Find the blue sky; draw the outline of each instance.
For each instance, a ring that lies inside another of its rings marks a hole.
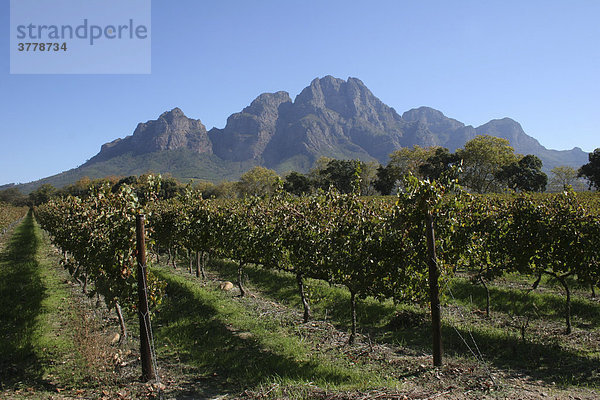
[[[9,28],[0,37],[1,64],[0,79],[0,184],[31,181],[78,166],[97,153],[103,143],[131,134],[137,125],[178,106],[190,117],[200,119],[208,128],[224,126],[227,116],[246,107],[259,93],[286,90],[294,98],[313,78],[331,75],[345,79],[350,76],[360,78],[377,97],[400,113],[426,104],[464,123],[477,126],[495,118],[510,117],[521,123],[525,131],[550,149],[568,149],[577,146],[589,152],[600,145],[600,4],[599,0],[545,1],[221,1],[152,1],[152,73],[147,75],[9,75]],[[0,9],[0,24],[9,27],[9,2],[4,0]]]

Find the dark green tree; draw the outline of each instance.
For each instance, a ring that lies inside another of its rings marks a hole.
[[[543,192],[546,188],[548,177],[541,169],[543,165],[542,161],[537,156],[529,154],[525,156],[518,161],[502,167],[496,174],[496,179],[512,189],[525,192]]]
[[[87,198],[95,184],[95,181],[93,181],[88,177],[86,176],[81,178],[77,181],[71,184],[64,187],[60,190],[61,195],[69,195],[78,197],[83,198]]]
[[[330,161],[325,169],[319,171],[320,183],[321,187],[325,190],[332,186],[342,193],[352,193],[355,188],[355,184],[357,177],[361,174],[363,163],[357,160],[339,160],[335,159]]]
[[[453,153],[451,154],[447,148],[439,147],[435,149],[435,153],[427,159],[424,163],[419,166],[419,172],[424,177],[431,180],[438,180],[444,174],[448,175],[453,170],[456,176],[458,171],[451,168],[459,163],[460,163],[460,157]],[[457,178],[454,175],[452,178]]]
[[[168,199],[173,198],[179,195],[183,195],[185,191],[185,186],[179,183],[175,178],[171,177],[163,177],[161,181],[160,192],[159,190],[158,197],[161,199]]]
[[[397,177],[393,170],[393,167],[389,165],[385,167],[381,165],[377,168],[376,179],[374,183],[374,188],[378,191],[383,195],[390,195],[397,181]]]
[[[284,190],[290,193],[300,196],[311,192],[311,184],[310,180],[306,175],[293,171],[286,176],[283,185]]]
[[[600,148],[598,148],[588,155],[589,163],[582,166],[579,170],[578,177],[585,177],[589,182],[590,188],[595,187],[596,189],[600,189]]]
[[[138,177],[133,175],[127,177],[121,178],[118,182],[113,185],[111,189],[112,193],[117,193],[120,189],[122,186],[127,185],[133,186],[137,185],[138,181]]]
[[[37,189],[29,194],[29,200],[31,205],[36,206],[46,203],[52,198],[56,196],[57,192],[56,188],[50,184],[44,184]]]
[[[27,204],[27,196],[21,193],[19,189],[13,186],[6,189],[0,191],[0,202],[8,203],[17,206],[23,206]]]

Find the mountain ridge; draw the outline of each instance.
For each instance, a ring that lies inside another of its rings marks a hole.
[[[577,147],[570,150],[553,150],[545,148],[534,138],[526,134],[520,124],[508,117],[492,120],[476,128],[449,117],[438,110],[423,106],[406,111],[401,115],[374,95],[360,79],[349,77],[346,81],[329,75],[322,78],[316,78],[293,99],[284,91],[260,94],[247,107],[229,116],[224,127],[207,130],[200,120],[187,117],[182,110],[176,107],[161,114],[157,119],[138,124],[132,135],[103,144],[99,152],[79,167],[26,185],[57,182],[62,185],[88,174],[99,178],[103,170],[108,174],[130,175],[143,169],[145,164],[155,173],[170,173],[178,179],[236,179],[246,168],[261,165],[283,173],[293,169],[304,173],[322,156],[386,163],[390,153],[402,147],[423,146],[442,146],[454,151],[478,135],[487,134],[508,139],[518,154],[534,154],[542,159],[546,172],[558,165],[579,166],[587,162],[587,154]],[[162,164],[152,162],[153,158],[162,160]],[[219,174],[212,174],[212,169],[218,169]],[[176,166],[187,165],[182,171]]]

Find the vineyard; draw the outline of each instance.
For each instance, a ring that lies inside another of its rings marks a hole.
[[[0,235],[2,235],[9,229],[17,222],[24,217],[27,211],[27,207],[16,207],[8,204],[0,203]]]
[[[237,371],[228,382],[249,397],[289,396],[281,381],[282,371],[298,369],[290,386],[303,382],[318,382],[312,392],[292,396],[326,396],[327,387],[367,391],[385,388],[399,398],[408,378],[438,377],[437,391],[451,393],[457,386],[462,393],[501,393],[500,374],[490,368],[511,369],[567,387],[571,385],[596,387],[600,373],[598,338],[599,325],[596,291],[600,282],[600,204],[596,195],[579,195],[571,191],[555,195],[524,195],[472,196],[453,184],[407,179],[405,192],[394,198],[368,198],[331,191],[304,198],[278,193],[265,199],[207,200],[190,191],[176,199],[158,200],[159,178],[149,177],[143,193],[127,185],[99,188],[85,198],[71,197],[53,200],[35,210],[35,216],[61,254],[61,263],[89,296],[100,300],[119,317],[122,341],[128,337],[128,316],[137,309],[136,215],[145,214],[150,267],[147,278],[148,297],[157,319],[157,336],[200,362],[204,376],[227,374],[228,367]],[[215,322],[222,319],[237,332],[236,339],[271,343],[280,353],[293,352],[297,362],[251,352],[247,354],[248,365],[235,367],[231,354],[204,354],[200,349],[230,333]],[[435,314],[442,312],[442,321],[437,329],[449,358],[442,368],[441,354],[435,359],[436,333]],[[192,321],[186,338],[173,333],[174,327],[184,316]],[[235,301],[222,290],[230,280],[234,285]],[[157,339],[158,362],[169,354]],[[432,394],[414,389],[412,398],[427,398]],[[303,339],[294,345],[282,338],[292,335]],[[277,323],[258,316],[276,314]],[[200,333],[191,326],[213,326]],[[435,364],[443,369],[432,369],[432,339]],[[551,334],[540,333],[550,325]],[[296,345],[305,350],[288,350]]]

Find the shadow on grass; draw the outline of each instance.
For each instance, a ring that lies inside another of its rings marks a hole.
[[[258,267],[258,266],[248,265],[244,267],[244,272],[251,284],[260,290],[263,294],[288,304],[301,307],[300,298],[297,292],[296,280],[294,276],[290,274]],[[217,271],[222,278],[233,282],[237,282],[237,272],[238,264],[232,261],[219,259],[211,259],[209,265],[212,270]]]
[[[583,357],[573,352],[565,350],[556,343],[552,344],[533,343],[528,341],[524,342],[518,337],[507,332],[488,329],[459,327],[454,328],[444,324],[442,330],[444,353],[451,356],[473,356],[467,345],[476,353],[481,352],[483,359],[498,368],[528,375],[537,380],[567,386],[571,385],[597,387],[600,380],[600,358]],[[393,341],[405,343],[407,347],[429,352],[431,347],[431,327],[428,323],[414,328],[398,329],[390,333],[385,337],[385,341]]]
[[[238,332],[234,322],[246,317],[256,321],[256,316],[241,316],[244,312],[228,294],[209,289],[205,289],[180,277],[174,276],[165,270],[155,269],[155,273],[168,284],[166,300],[161,306],[155,320],[157,343],[170,343],[160,351],[167,356],[176,356],[182,363],[194,366],[200,375],[213,377],[229,391],[250,388],[275,379],[284,379],[342,384],[352,380],[353,376],[335,368],[326,367],[315,361],[298,360],[280,348],[277,352],[261,343],[261,335],[278,335],[259,320],[256,324],[261,326],[268,333]],[[302,348],[300,342],[297,347]]]
[[[548,383],[555,382],[563,386],[575,385],[592,386],[597,387],[600,380],[600,358],[584,357],[572,351],[566,350],[557,343],[548,344],[524,342],[519,338],[506,332],[496,333],[473,329],[472,334],[474,339],[485,358],[500,368],[513,370],[518,369],[538,380],[542,380]],[[462,349],[464,355],[465,347],[462,341],[449,326],[445,332],[448,349]],[[459,329],[463,337],[468,338],[470,333],[464,329]]]
[[[350,293],[345,287],[331,286],[324,281],[310,279],[305,281],[305,289],[309,298],[312,313],[315,319],[327,319],[341,329],[350,329]],[[251,265],[244,268],[250,282],[265,295],[272,299],[291,306],[297,309],[300,314],[302,310],[301,300],[297,290],[297,285],[295,276],[289,273],[266,269]],[[368,299],[359,299],[357,303],[357,316],[360,327],[378,326],[387,324],[399,309],[390,301],[380,302],[368,297]],[[235,283],[237,279],[237,264],[233,262],[224,260],[212,260],[211,267],[220,273],[224,279],[228,279]],[[298,318],[301,320],[301,313]]]
[[[501,312],[511,315],[525,316],[532,313],[534,303],[539,315],[554,320],[564,320],[564,313],[566,297],[550,293],[528,292],[520,290],[509,289],[490,286],[490,306],[493,311]],[[479,285],[474,285],[465,279],[456,279],[451,286],[453,297],[461,304],[465,305],[471,303],[481,309],[485,309],[485,289]],[[573,297],[571,301],[571,314],[574,319],[574,324],[577,324],[576,318],[580,318],[583,322],[587,324],[586,329],[592,329],[600,326],[600,305],[579,297]]]
[[[521,371],[538,380],[566,385],[588,385],[596,387],[600,381],[600,359],[582,356],[559,347],[558,342],[548,344],[523,342],[516,331],[511,332],[490,327],[468,328],[464,326],[454,328],[445,324],[443,328],[443,340],[446,354],[457,356],[472,356],[462,337],[477,352],[471,338],[475,341],[485,360],[500,368]],[[408,307],[404,310],[408,314],[415,314],[417,323],[403,328],[390,328],[388,322],[403,323],[394,319],[397,312],[405,307],[396,307],[390,302],[381,303],[371,299],[359,301],[357,307],[360,327],[383,342],[401,345],[420,352],[431,352],[431,327],[427,310]],[[531,303],[534,299],[539,313],[561,321],[564,299],[554,294],[525,293],[521,291],[492,287],[492,310],[518,315],[527,315],[531,310]],[[315,300],[311,304],[317,318],[322,318],[326,309],[328,318],[340,328],[347,329],[349,321],[348,292],[342,288],[329,287],[325,282],[315,282],[310,289]],[[253,285],[273,299],[286,302],[300,309],[300,300],[296,292],[294,276],[287,274],[249,266],[245,271]],[[485,293],[483,288],[463,280],[458,280],[451,286],[456,301],[464,305],[472,303],[479,308],[485,308]],[[598,326],[600,322],[600,308],[589,301],[575,298],[572,304],[573,315],[588,321]],[[235,279],[236,265],[232,262],[215,260],[212,266],[227,279]]]
[[[48,384],[42,380],[43,369],[35,352],[34,345],[36,334],[36,320],[41,311],[41,303],[44,297],[45,288],[39,273],[39,266],[36,260],[36,253],[39,245],[39,241],[34,229],[33,217],[30,213],[14,231],[5,249],[0,255],[0,339],[0,383],[3,389],[10,389],[28,386],[50,388]]]

